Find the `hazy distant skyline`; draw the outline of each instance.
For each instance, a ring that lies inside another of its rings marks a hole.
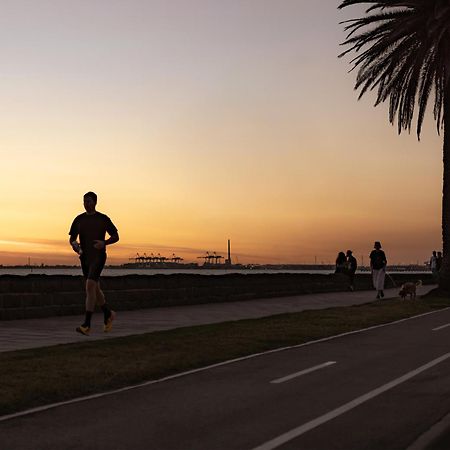
[[[334,260],[338,251],[352,249],[357,257],[369,255],[374,240],[381,240],[391,263],[422,262],[441,246],[442,141],[429,114],[419,144],[414,133],[399,135],[388,122],[386,104],[373,109],[373,95],[359,101],[353,89],[356,73],[349,73],[349,58],[337,59],[345,34],[340,21],[362,14],[360,7],[337,11],[338,1],[324,0],[172,1],[28,1],[3,2],[0,32],[1,70],[0,149],[2,157],[0,243],[0,264],[24,264],[30,256],[34,262],[76,264],[76,257],[67,244],[69,227],[74,217],[82,211],[82,195],[91,189],[99,195],[98,210],[109,215],[120,230],[120,243],[108,249],[109,263],[125,262],[137,252],[175,254],[192,261],[209,249],[225,255],[227,239],[231,239],[233,255],[242,263],[300,263]]]

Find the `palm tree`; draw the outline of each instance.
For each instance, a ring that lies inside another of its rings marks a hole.
[[[403,130],[410,131],[415,108],[417,107],[417,136],[419,140],[427,103],[431,93],[434,98],[434,114],[438,133],[443,130],[443,176],[442,221],[443,261],[439,285],[443,291],[450,291],[450,0],[406,0],[402,1],[388,0],[343,0],[338,9],[357,4],[369,4],[365,17],[345,21],[345,30],[348,34],[343,44],[348,47],[339,57],[355,51],[356,55],[351,62],[353,68],[358,70],[355,90],[360,90],[359,99],[368,91],[376,89],[377,95],[375,106],[389,99],[389,121],[393,124],[397,121],[399,134]]]

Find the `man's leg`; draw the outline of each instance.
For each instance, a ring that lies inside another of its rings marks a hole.
[[[103,292],[100,287],[100,282],[98,282],[96,288],[96,293],[97,305],[99,305],[102,310],[104,314],[104,323],[106,324],[108,319],[111,315],[111,309],[107,303]]]
[[[96,281],[91,279],[86,279],[86,299],[85,306],[86,314],[85,321],[82,325],[85,327],[91,328],[91,319],[93,314],[95,310],[96,298]]]
[[[91,325],[91,320],[93,313],[95,309],[96,299],[96,281],[88,278],[85,284],[86,295],[85,306],[85,319],[82,325],[76,328],[76,331],[82,334],[87,335],[89,334]]]
[[[93,313],[95,309],[95,307],[97,300],[96,294],[97,288],[97,283],[96,281],[91,279],[87,279],[86,282],[86,311],[92,312]]]
[[[115,313],[106,302],[104,294],[100,287],[100,282],[98,282],[96,288],[96,295],[97,303],[103,311],[104,317],[104,332],[109,332],[112,328],[112,323],[115,318]]]
[[[96,304],[100,307],[102,307],[106,302],[104,294],[100,287],[100,282],[99,280],[96,284],[96,292],[95,290],[96,298]]]
[[[349,287],[352,292],[354,289],[354,279],[355,273],[352,271],[350,271],[349,274]]]

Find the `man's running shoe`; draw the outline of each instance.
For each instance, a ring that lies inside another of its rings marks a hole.
[[[104,332],[110,332],[112,329],[112,324],[115,318],[116,314],[112,309],[110,315],[104,324]]]
[[[76,328],[76,331],[81,334],[88,336],[90,332],[90,327],[85,326],[81,325],[80,326]]]

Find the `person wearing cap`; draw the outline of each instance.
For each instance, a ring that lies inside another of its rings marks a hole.
[[[373,284],[375,289],[377,290],[377,294],[376,298],[380,299],[384,297],[384,285],[386,270],[387,261],[386,256],[383,250],[381,250],[381,244],[379,241],[375,241],[374,245],[374,249],[370,254],[370,265],[372,273]]]
[[[357,267],[357,261],[355,257],[353,255],[351,250],[347,250],[346,254],[347,260],[347,273],[349,277],[349,288],[352,292],[354,289],[354,280],[355,274]]]

